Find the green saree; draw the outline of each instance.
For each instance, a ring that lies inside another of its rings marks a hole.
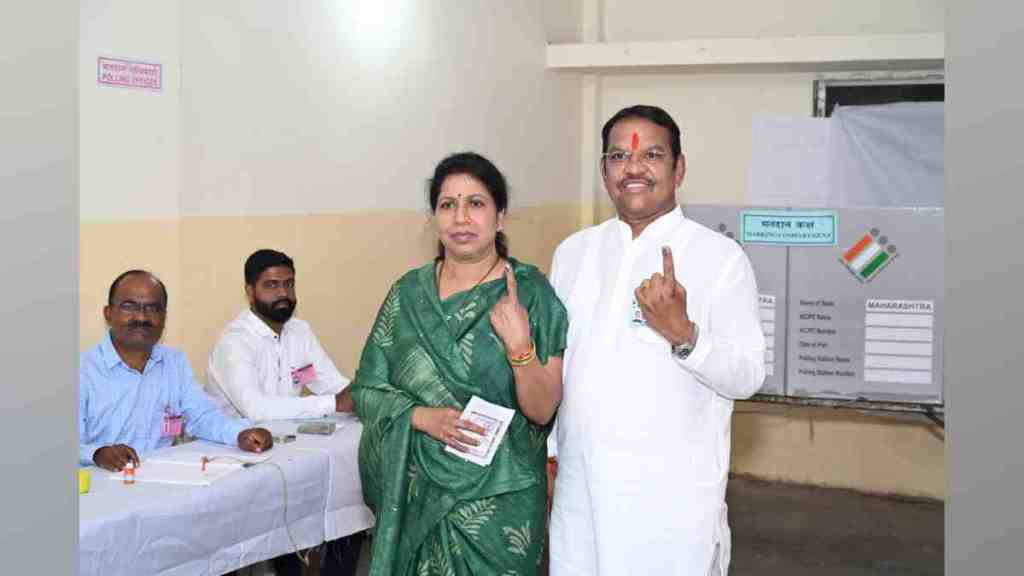
[[[371,574],[379,576],[463,576],[484,574],[525,576],[536,573],[544,540],[546,492],[546,442],[551,426],[538,427],[517,412],[490,466],[484,468],[446,453],[442,443],[411,428],[411,416],[414,406],[447,406],[461,410],[474,394],[487,401],[518,410],[514,379],[503,344],[490,326],[489,310],[506,291],[505,279],[495,280],[439,301],[434,263],[410,271],[393,285],[381,308],[364,349],[352,388],[355,409],[364,426],[359,449],[359,464],[365,500],[376,516]],[[538,359],[543,363],[564,350],[568,323],[566,311],[539,269],[510,259],[518,284],[518,300],[527,310]]]

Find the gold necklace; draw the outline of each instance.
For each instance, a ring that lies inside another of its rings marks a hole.
[[[471,287],[466,291],[471,291],[478,287],[494,270],[501,260],[501,256],[498,255],[495,261],[483,276]],[[439,267],[437,285],[438,283],[438,290],[440,293],[440,286],[446,259],[443,259]]]

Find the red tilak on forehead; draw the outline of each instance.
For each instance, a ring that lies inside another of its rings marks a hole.
[[[636,150],[638,149],[639,143],[639,138],[638,133],[634,131],[632,135],[631,146],[631,150],[635,151]]]

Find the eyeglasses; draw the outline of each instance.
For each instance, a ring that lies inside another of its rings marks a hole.
[[[129,314],[135,314],[141,311],[146,315],[155,316],[162,316],[166,311],[165,306],[161,303],[147,303],[143,304],[132,300],[125,300],[116,306],[122,313]]]
[[[602,164],[616,170],[620,170],[632,160],[636,160],[641,164],[650,168],[655,168],[664,162],[667,157],[667,153],[657,148],[651,148],[646,150],[633,152],[622,150],[615,150],[602,154]]]

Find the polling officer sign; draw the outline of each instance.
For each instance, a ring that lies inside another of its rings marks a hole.
[[[97,83],[101,85],[140,89],[159,92],[162,88],[162,65],[158,63],[147,62],[107,57],[98,57],[97,62]]]

